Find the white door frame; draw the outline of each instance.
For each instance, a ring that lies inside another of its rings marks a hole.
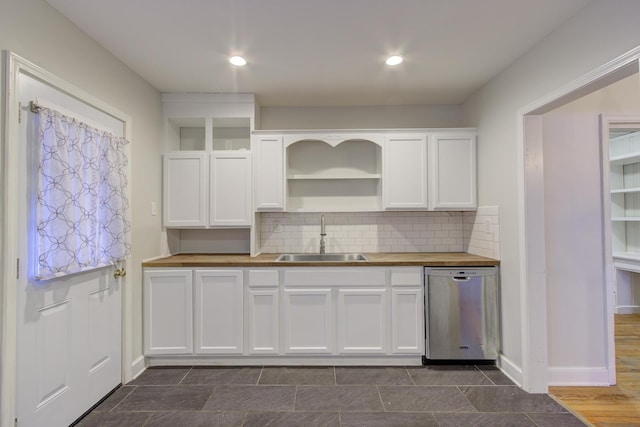
[[[616,311],[616,296],[617,292],[616,283],[616,271],[613,258],[612,237],[611,209],[610,176],[609,146],[610,130],[615,127],[625,126],[637,128],[640,131],[640,117],[636,116],[601,115],[601,148],[603,181],[603,203],[604,213],[603,218],[604,222],[603,226],[605,242],[604,241],[605,269],[605,287],[606,293],[605,298],[608,309],[606,313],[607,323],[607,336],[612,338],[608,343],[609,358],[607,358],[609,374],[609,382],[611,385],[616,384],[615,345],[615,335],[614,331],[615,321],[614,315]]]
[[[640,46],[639,46],[558,89],[519,109],[517,115],[518,204],[521,304],[522,370],[522,388],[530,393],[546,393],[548,389],[547,332],[545,259],[544,246],[544,224],[543,181],[544,171],[541,163],[542,149],[539,133],[541,129],[540,115],[617,81],[639,71]],[[613,312],[615,308],[611,301],[613,295],[611,286],[608,282],[603,289],[603,302],[607,319],[606,338],[608,376],[611,384],[615,384],[615,344],[613,330]],[[604,239],[611,239],[610,234],[605,234]],[[609,260],[604,260],[604,266],[609,264]]]
[[[19,102],[18,90],[19,76],[23,74],[30,75],[71,96],[123,122],[125,138],[131,141],[132,129],[132,121],[131,117],[32,63],[9,51],[5,51],[3,57],[4,78],[2,83],[4,132],[2,136],[3,158],[5,168],[2,172],[2,199],[5,209],[0,213],[2,226],[2,246],[0,250],[0,263],[2,283],[0,290],[1,313],[0,350],[0,427],[13,427],[16,412],[17,330],[17,281],[18,271],[26,271],[17,265],[18,255],[18,171],[20,167],[18,154],[19,134]],[[131,274],[122,279],[122,378],[123,382],[132,378],[132,348],[133,342],[132,329],[132,297]],[[130,183],[131,161],[127,167],[127,178]],[[131,185],[127,189],[127,197],[131,201]]]

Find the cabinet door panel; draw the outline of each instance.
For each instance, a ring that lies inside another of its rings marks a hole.
[[[386,334],[387,327],[386,302],[387,296],[386,289],[339,289],[338,294],[338,318],[337,325],[338,331],[339,353],[357,353],[364,354],[387,353]]]
[[[285,353],[333,353],[333,311],[332,290],[328,289],[284,289],[284,329]]]
[[[211,226],[250,226],[252,214],[251,199],[251,158],[249,152],[233,152],[215,152],[211,154],[210,169],[210,193],[209,222]]]
[[[206,226],[208,162],[204,153],[192,152],[166,153],[163,158],[163,222],[165,227],[202,227]]]
[[[278,299],[278,292],[277,288],[271,289],[258,288],[260,289],[249,289],[248,294],[249,302],[248,307],[249,329],[248,327],[249,341],[249,354],[276,354],[279,352],[278,333],[278,312],[279,308]]]
[[[392,353],[411,354],[423,354],[425,338],[424,329],[424,295],[423,288],[394,288],[392,291],[392,318],[391,322],[392,328]]]
[[[279,211],[284,209],[284,153],[282,136],[256,137],[256,159],[255,202],[257,210],[274,211]]]
[[[144,275],[144,334],[145,354],[149,355],[172,354],[187,354],[193,352],[192,301],[192,270],[145,270]]]
[[[243,350],[243,272],[239,270],[196,270],[194,283],[195,289],[195,353],[225,353],[241,354]]]
[[[399,135],[397,136],[388,136],[385,141],[384,152],[384,209],[410,209],[427,210],[427,143],[425,135]]]
[[[477,208],[477,193],[476,142],[475,135],[469,134],[454,134],[450,135],[435,135],[431,138],[429,160],[431,209],[440,210],[448,209],[465,210],[472,210]]]

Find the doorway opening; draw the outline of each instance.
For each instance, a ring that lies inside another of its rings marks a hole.
[[[615,383],[615,353],[614,330],[615,292],[606,271],[605,242],[611,238],[605,229],[604,198],[604,185],[602,181],[602,160],[599,148],[600,128],[599,115],[603,109],[567,111],[568,106],[615,83],[629,79],[637,84],[639,48],[618,58],[556,92],[521,109],[522,144],[521,148],[522,194],[521,203],[523,266],[522,285],[526,303],[523,313],[523,387],[529,392],[546,392],[549,385],[568,383],[575,385],[609,385]],[[572,333],[593,335],[594,349],[572,348]],[[571,251],[560,251],[560,257],[551,258],[549,248],[560,247],[572,236],[581,241],[577,244],[575,240],[570,242]],[[568,316],[569,306],[581,310],[575,318]],[[559,131],[553,144],[549,141],[550,129]],[[552,112],[563,112],[565,117],[553,117]],[[587,147],[583,137],[588,138],[592,144]],[[581,251],[586,251],[587,259],[581,258]],[[588,117],[588,125],[582,125]]]

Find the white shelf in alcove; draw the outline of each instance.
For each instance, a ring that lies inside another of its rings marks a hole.
[[[307,174],[291,174],[287,176],[287,180],[344,180],[367,179],[380,179],[382,174],[365,174],[351,175],[345,174],[329,175]]]
[[[288,209],[284,212],[305,213],[315,213],[332,212],[336,213],[349,212],[361,212],[365,211],[370,212],[384,211],[379,206],[371,207],[363,207],[345,208],[337,206],[328,206],[325,208],[319,208],[315,207],[309,208],[294,208]]]
[[[614,267],[619,270],[624,270],[633,272],[640,273],[640,253],[636,252],[613,252]]]
[[[613,252],[613,258],[616,258],[629,260],[640,261],[640,253],[636,252]]]
[[[632,193],[640,192],[640,187],[637,187],[633,188],[628,188],[611,190],[611,194],[615,194]]]
[[[634,152],[628,154],[612,157],[610,157],[610,164],[619,166],[622,165],[626,165],[640,162],[640,152]]]
[[[640,217],[613,217],[611,220],[615,222],[631,222],[640,221]]]

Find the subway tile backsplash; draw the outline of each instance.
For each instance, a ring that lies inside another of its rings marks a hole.
[[[326,229],[326,252],[466,252],[468,246],[485,256],[496,258],[499,252],[492,254],[496,247],[493,237],[498,235],[484,232],[488,221],[492,230],[499,228],[497,209],[478,215],[474,212],[379,212],[325,213]],[[260,238],[262,253],[318,253],[320,244],[320,213],[262,213],[260,223],[261,229]],[[476,229],[474,218],[480,218],[482,227]],[[491,238],[491,246],[487,239]]]
[[[464,243],[464,251],[472,254],[489,257],[496,259],[500,259],[500,231],[499,210],[498,206],[484,206],[479,208],[474,212],[463,212],[463,219]]]

